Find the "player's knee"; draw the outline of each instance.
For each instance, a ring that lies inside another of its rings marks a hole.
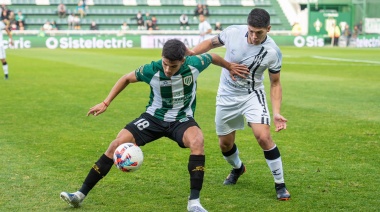
[[[199,138],[196,138],[190,141],[190,149],[192,154],[196,154],[196,155],[200,154],[204,154],[204,142],[203,137],[201,138],[197,137]]]
[[[270,135],[269,134],[265,134],[261,133],[263,134],[255,135],[256,139],[259,144],[263,149],[267,149],[271,147],[272,145],[273,147],[273,140],[272,140]]]

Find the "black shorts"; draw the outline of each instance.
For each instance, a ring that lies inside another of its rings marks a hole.
[[[183,141],[183,136],[185,131],[190,127],[195,126],[199,127],[194,118],[190,117],[185,118],[177,121],[171,122],[162,121],[147,113],[143,113],[140,117],[129,123],[124,128],[131,132],[135,139],[137,146],[143,146],[148,143],[158,139],[162,137],[167,137],[176,142],[180,147],[185,148]]]

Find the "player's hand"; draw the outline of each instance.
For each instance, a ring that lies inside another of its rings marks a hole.
[[[236,81],[236,78],[234,77],[238,76],[242,78],[246,78],[249,73],[249,71],[247,67],[245,65],[241,64],[234,63],[230,63],[229,71],[231,79],[235,81]]]
[[[286,125],[287,119],[282,116],[283,115],[278,114],[274,114],[274,119],[275,127],[276,127],[275,131],[278,132],[284,129],[284,130],[286,129]]]
[[[186,49],[185,55],[187,56],[191,56],[195,55],[195,52],[194,51],[187,48]]]
[[[104,102],[102,102],[98,104],[90,108],[90,109],[87,114],[87,116],[92,115],[96,116],[101,114],[102,113],[106,111],[107,107]]]

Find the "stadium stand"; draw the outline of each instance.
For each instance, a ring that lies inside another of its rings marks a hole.
[[[100,30],[117,30],[123,22],[127,23],[131,29],[137,29],[137,21],[133,19],[138,11],[141,11],[143,15],[147,12],[157,17],[159,28],[165,30],[179,30],[179,16],[184,13],[189,16],[189,22],[191,30],[197,30],[198,26],[198,20],[194,15],[194,9],[199,1],[193,0],[86,0],[88,7],[85,17],[81,21],[82,29],[89,29],[90,23],[94,20],[99,26]],[[213,27],[216,22],[221,22],[224,27],[233,24],[242,24],[246,23],[246,17],[250,10],[257,6],[266,9],[271,15],[272,30],[290,30],[291,27],[276,0],[202,0],[201,4],[207,4],[210,14],[208,20]],[[57,7],[61,2],[65,4],[69,13],[77,13],[78,0],[10,0],[4,1],[8,8],[16,12],[21,11],[26,17],[25,23],[27,29],[35,30],[40,28],[46,21],[56,21],[60,29],[68,29],[67,19],[59,19],[57,13]]]

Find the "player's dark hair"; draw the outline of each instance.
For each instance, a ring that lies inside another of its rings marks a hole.
[[[173,61],[182,60],[185,56],[186,51],[186,47],[182,41],[175,39],[171,39],[167,41],[166,42],[163,47],[162,54],[162,56],[168,59],[168,60]]]
[[[265,10],[260,8],[254,8],[256,9],[252,9],[248,16],[247,20],[247,24],[250,26],[257,28],[261,28],[268,27],[270,24],[270,17],[269,13]]]

